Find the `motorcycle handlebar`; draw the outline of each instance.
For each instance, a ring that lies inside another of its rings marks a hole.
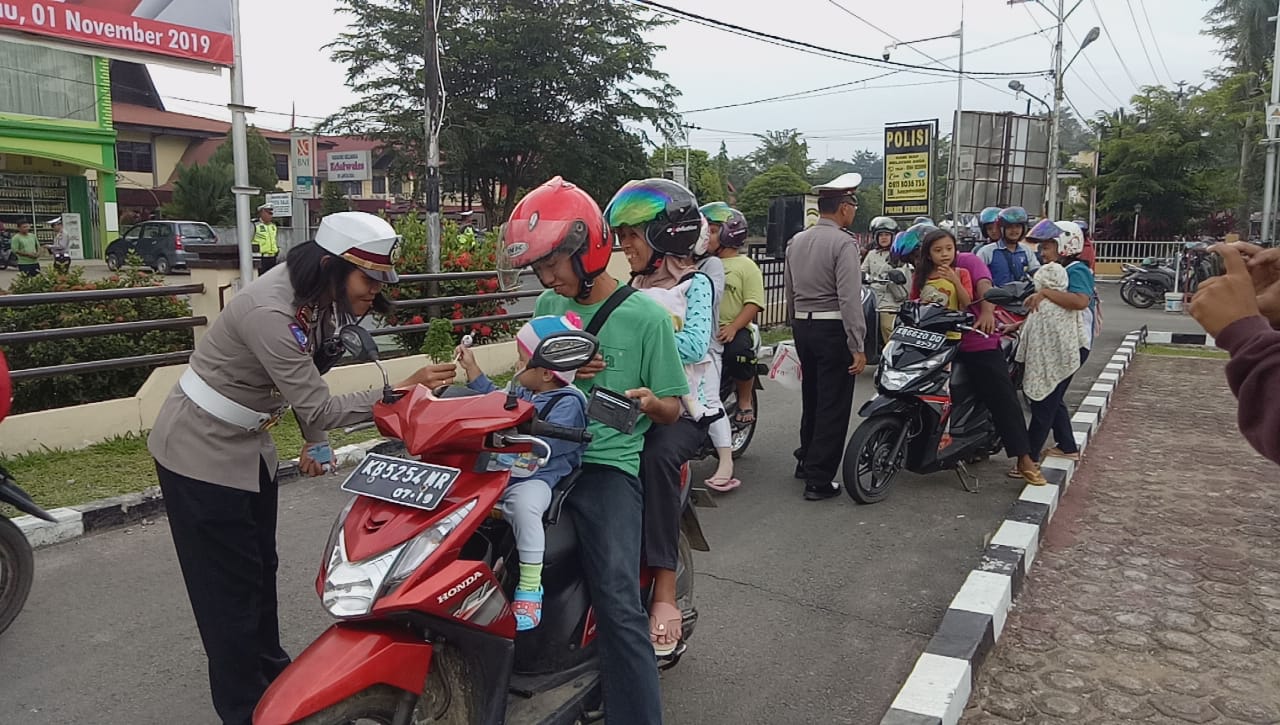
[[[552,438],[578,443],[590,443],[594,436],[585,428],[563,426],[540,420],[535,420],[530,423],[529,430],[530,435]]]

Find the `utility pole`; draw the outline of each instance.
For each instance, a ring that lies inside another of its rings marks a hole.
[[[250,198],[259,193],[259,189],[249,186],[248,170],[246,113],[255,110],[244,103],[244,84],[241,46],[239,0],[232,0],[233,62],[230,77],[231,101],[228,106],[232,116],[232,141],[234,184],[232,191],[235,199],[237,237],[241,278],[240,284],[242,288],[254,280],[254,271],[252,245],[253,229],[250,206]]]
[[[1272,122],[1268,108],[1267,119],[1267,150],[1265,162],[1261,239],[1264,244],[1269,244],[1274,240],[1275,206],[1277,147],[1277,125]],[[1280,73],[1273,72],[1270,102],[1272,108],[1280,103]],[[1280,27],[1278,27],[1275,40],[1273,68],[1280,68]],[[1280,15],[1280,7],[1277,8],[1277,16],[1269,18],[1269,22],[1275,22]]]
[[[951,233],[959,240],[960,215],[959,210],[960,201],[959,186],[960,171],[959,164],[960,135],[963,113],[964,49],[964,0],[960,1],[960,24],[958,32],[959,46],[956,107],[951,144],[950,173],[948,174],[951,218]]]
[[[1063,76],[1063,37],[1065,22],[1065,0],[1058,0],[1056,17],[1057,21],[1056,38],[1054,49],[1054,101],[1050,128],[1048,193],[1046,218],[1055,219],[1058,215],[1057,209],[1058,199],[1058,160],[1060,141],[1060,121],[1062,104],[1064,99]]]
[[[440,272],[441,238],[439,156],[439,119],[441,115],[439,79],[440,75],[438,48],[437,0],[425,0],[424,20],[425,24],[424,69],[426,94],[425,103],[424,126],[427,151],[425,188],[426,226],[429,259],[428,270],[432,274]],[[436,283],[431,283],[428,290],[434,297],[437,292]]]

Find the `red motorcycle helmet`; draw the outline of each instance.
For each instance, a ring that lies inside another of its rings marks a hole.
[[[527,194],[518,202],[503,229],[497,255],[499,278],[504,290],[515,289],[518,285],[519,271],[557,253],[571,255],[580,284],[579,297],[586,297],[596,278],[606,270],[612,253],[612,233],[606,224],[600,207],[590,195],[575,185],[557,176]]]
[[[0,351],[0,421],[4,420],[10,411],[12,398],[12,385],[11,378],[5,357],[2,351]]]

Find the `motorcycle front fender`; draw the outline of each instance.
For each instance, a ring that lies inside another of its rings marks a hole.
[[[433,644],[415,638],[407,629],[381,626],[338,623],[330,627],[297,658],[270,686],[257,705],[253,719],[254,725],[286,725],[306,718],[376,685],[388,685],[419,695],[423,694],[432,659]]]
[[[914,407],[914,403],[909,400],[882,395],[878,395],[865,403],[858,412],[860,416],[867,418],[908,412]]]

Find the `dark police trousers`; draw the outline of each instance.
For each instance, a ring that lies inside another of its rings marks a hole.
[[[207,659],[213,705],[225,725],[251,725],[253,710],[266,689],[291,661],[280,645],[277,611],[276,568],[277,483],[261,464],[259,494],[190,479],[156,465],[176,551]]]
[[[842,320],[814,320],[796,319],[793,328],[796,350],[802,369],[802,416],[800,430],[800,446],[795,454],[799,462],[798,472],[802,473],[806,484],[828,486],[834,481],[842,459],[852,410],[855,379],[848,371],[853,362]]]

